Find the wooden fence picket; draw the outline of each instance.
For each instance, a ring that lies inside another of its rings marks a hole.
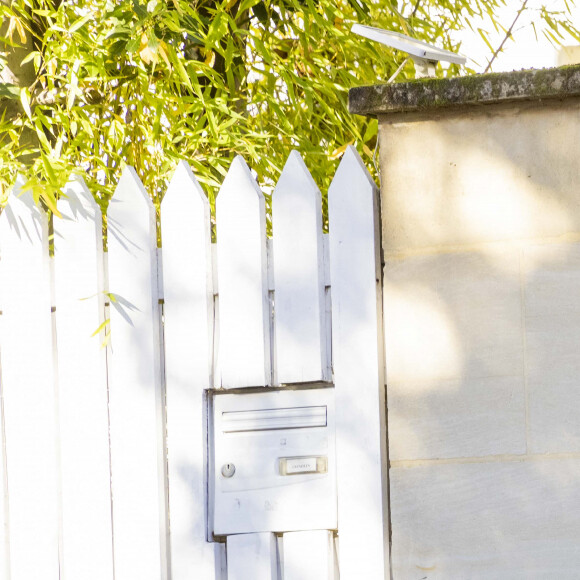
[[[333,533],[329,531],[319,530],[300,532],[291,532],[283,535],[283,580],[335,580],[334,573]]]
[[[165,496],[164,485],[163,397],[160,374],[159,323],[155,211],[150,198],[133,169],[128,167],[124,171],[108,208],[108,255],[111,331],[109,375],[114,557],[116,580],[163,580],[167,577]]]
[[[278,580],[278,564],[276,536],[271,533],[253,533],[227,536],[227,553],[228,571],[227,580]]]
[[[105,332],[94,334],[104,323],[104,298],[102,220],[101,211],[83,181],[74,181],[65,188],[66,197],[59,199],[58,206],[63,218],[55,219],[54,247],[55,297],[59,397],[63,540],[62,578],[104,580],[113,579],[108,402],[105,349],[101,346]]]
[[[232,163],[216,201],[217,240],[217,258],[220,325],[220,349],[221,385],[225,388],[271,385],[270,336],[270,313],[267,278],[267,262],[265,200],[245,161],[239,155]]]
[[[340,546],[339,559],[341,580],[378,579],[388,577],[388,518],[386,500],[386,446],[384,385],[381,334],[380,264],[378,234],[379,223],[375,185],[354,148],[348,147],[328,192],[332,318],[333,364],[336,400],[338,515]]]
[[[162,202],[161,220],[164,293],[164,330],[167,413],[167,431],[171,565],[171,580],[185,580],[196,577],[211,580],[219,577],[220,568],[219,544],[207,542],[206,507],[207,437],[206,428],[207,422],[205,392],[212,387],[213,305],[210,208],[208,201],[186,162],[180,162]]]
[[[58,521],[56,400],[55,395],[48,246],[48,224],[46,214],[35,206],[30,191],[22,194],[16,185],[0,218],[0,286],[2,379],[1,384],[4,407],[4,425],[6,441],[10,561],[10,580],[28,580],[32,578],[59,579],[59,530]]]
[[[4,408],[3,401],[2,388],[0,385],[0,580],[9,580],[10,566],[8,538],[8,495],[6,475],[6,444],[4,435],[5,431],[4,426]],[[0,326],[1,324],[1,316],[0,318]]]
[[[278,384],[322,381],[328,379],[326,345],[325,296],[322,231],[321,194],[298,152],[293,151],[289,157],[273,194],[272,205],[274,275],[275,294],[276,374]]]
[[[355,149],[348,147],[329,190],[329,235],[322,234],[321,195],[299,154],[292,151],[272,196],[272,240],[266,240],[265,198],[242,157],[233,160],[216,201],[217,244],[212,244],[209,202],[187,163],[179,163],[161,206],[162,249],[157,248],[156,211],[134,169],[125,168],[109,206],[107,217],[108,254],[103,251],[101,211],[83,181],[71,181],[58,205],[63,218],[55,218],[54,261],[49,260],[47,216],[17,186],[0,218],[0,580],[134,580],[323,580],[387,579],[389,562],[381,295],[376,188]],[[212,412],[221,420],[219,404],[211,405],[214,389],[240,389],[229,394],[239,410],[255,403],[256,387],[268,387],[289,402],[280,410],[268,402],[259,415],[244,416],[252,427],[235,433],[244,443],[232,451],[238,469],[231,469],[212,448]],[[217,494],[260,489],[265,479],[278,489],[271,498],[257,494],[252,500],[268,517],[233,528],[215,526],[218,532],[254,530],[217,539],[212,536],[212,477],[236,477]],[[289,524],[272,513],[286,503],[297,517],[325,495],[332,517]],[[275,422],[305,405],[305,390],[325,403],[310,409],[327,422]],[[330,484],[307,495],[310,480]],[[110,328],[110,340],[104,349],[105,328]],[[261,474],[257,487],[252,469]],[[298,500],[304,511],[293,510]]]

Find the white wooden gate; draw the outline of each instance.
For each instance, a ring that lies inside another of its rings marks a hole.
[[[388,578],[388,546],[380,272],[376,189],[354,148],[347,149],[328,194],[330,233],[323,236],[320,194],[298,153],[292,152],[273,195],[273,240],[266,239],[265,199],[242,158],[234,160],[216,201],[217,245],[211,242],[210,207],[187,163],[180,163],[163,201],[161,211],[162,249],[157,249],[154,206],[132,168],[126,168],[108,210],[108,252],[103,252],[100,210],[82,181],[71,182],[58,204],[63,217],[54,219],[54,258],[49,258],[48,220],[17,183],[0,220],[0,289],[1,423],[0,580],[108,580],[263,580],[370,580]],[[213,389],[256,387],[272,388],[319,382],[334,385],[337,438],[338,530],[309,530],[280,534],[263,533],[234,535],[217,541],[207,537],[207,394]]]

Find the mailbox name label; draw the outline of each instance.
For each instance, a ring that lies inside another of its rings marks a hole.
[[[316,472],[317,470],[317,458],[315,457],[305,458],[290,458],[286,460],[286,473],[289,474]]]

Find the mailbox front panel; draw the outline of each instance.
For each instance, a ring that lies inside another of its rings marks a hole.
[[[314,529],[335,529],[337,525],[334,412],[334,388],[318,388],[305,390],[290,390],[235,394],[216,394],[213,398],[213,463],[211,476],[213,480],[213,534],[218,535],[267,531],[278,532]]]

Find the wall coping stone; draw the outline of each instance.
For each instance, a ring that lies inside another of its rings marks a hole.
[[[562,99],[580,96],[580,64],[555,68],[525,70],[509,72],[481,74],[450,78],[423,78],[406,82],[357,87],[349,89],[349,111],[356,114],[374,116],[381,114],[435,110],[451,107],[455,109],[466,106],[495,104],[524,101],[540,101],[546,99]]]

